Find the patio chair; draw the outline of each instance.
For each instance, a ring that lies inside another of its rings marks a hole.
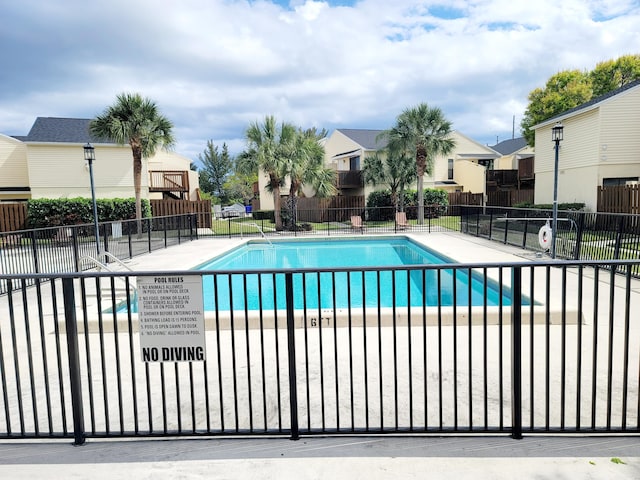
[[[397,229],[401,229],[403,230],[409,228],[410,226],[407,221],[406,214],[407,213],[403,211],[401,212],[397,212],[396,215],[396,227]]]
[[[365,228],[364,227],[361,216],[354,215],[356,216],[351,216],[351,228],[357,230],[362,230]]]

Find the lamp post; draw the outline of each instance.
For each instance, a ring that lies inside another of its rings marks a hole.
[[[552,228],[551,251],[551,255],[554,260],[556,257],[556,248],[558,209],[558,175],[559,153],[559,145],[563,138],[563,126],[561,122],[557,122],[552,129],[552,140],[555,144],[554,180],[553,203],[553,223]]]
[[[100,255],[100,241],[98,221],[98,217],[96,200],[95,193],[93,170],[93,162],[95,159],[95,150],[93,146],[88,142],[84,147],[84,158],[87,163],[89,167],[90,180],[92,200],[94,223],[94,230],[97,252],[99,258]]]

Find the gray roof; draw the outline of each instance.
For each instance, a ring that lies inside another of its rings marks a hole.
[[[384,130],[356,129],[336,129],[340,132],[361,146],[366,150],[378,150],[385,147],[388,142],[384,139],[377,140],[376,137],[381,134]]]
[[[47,117],[38,117],[34,123],[27,136],[13,137],[25,142],[43,142],[66,143],[73,143],[84,144],[88,142],[97,143],[113,143],[115,142],[94,137],[89,134],[89,125],[92,119],[65,118]]]
[[[561,113],[555,116],[545,120],[534,126],[534,128],[540,125],[551,123],[581,110],[586,109],[623,92],[638,86],[640,86],[640,80],[636,80],[625,85],[617,89],[592,99],[589,101]]]
[[[489,147],[503,155],[508,155],[514,153],[528,145],[524,137],[517,138],[505,140],[494,145]]]

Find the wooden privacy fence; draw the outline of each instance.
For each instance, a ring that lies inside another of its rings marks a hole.
[[[27,203],[0,203],[0,232],[8,232],[26,229],[27,213]]]
[[[640,185],[634,185],[610,186],[605,187],[599,186],[597,198],[597,212],[618,213],[640,214]]]
[[[489,192],[487,194],[487,206],[498,206],[511,207],[520,203],[527,202],[534,204],[534,189],[528,190],[513,190]]]
[[[450,205],[482,205],[483,201],[483,193],[459,192],[450,192],[448,195]]]
[[[340,196],[325,198],[318,198],[314,197],[308,198],[299,198],[297,205],[298,216],[297,219],[300,222],[310,222],[319,223],[332,221],[341,222],[348,221],[351,215],[361,215],[365,207],[365,201],[364,196]]]
[[[150,203],[151,204],[152,216],[157,217],[190,214],[197,214],[198,222],[198,226],[202,228],[211,228],[212,224],[212,205],[210,200],[189,201],[185,200],[151,200]]]

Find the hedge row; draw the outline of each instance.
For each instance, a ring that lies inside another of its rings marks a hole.
[[[92,200],[85,198],[72,198],[70,199],[37,199],[29,200],[27,204],[27,221],[29,228],[42,228],[66,225],[73,225],[93,223],[93,207]],[[135,198],[124,199],[120,198],[112,199],[97,199],[96,204],[99,221],[103,222],[135,219]],[[142,198],[142,211],[143,217],[151,217],[150,202]]]
[[[374,191],[368,196],[366,206],[368,210],[367,220],[378,220],[383,221],[395,219],[395,212],[390,190],[383,191]],[[448,198],[448,194],[445,190],[435,189],[425,189],[424,192],[425,217],[430,216],[437,216],[444,213],[449,203]],[[403,209],[407,214],[407,218],[412,219],[417,219],[417,191],[413,190],[404,191],[403,200]]]

